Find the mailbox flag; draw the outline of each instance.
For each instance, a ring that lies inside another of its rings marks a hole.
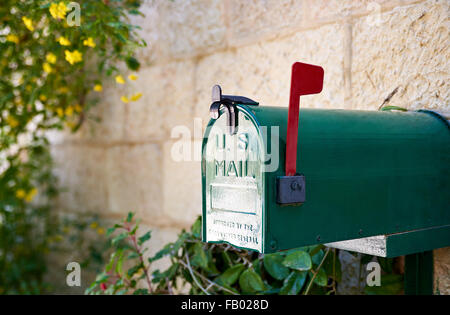
[[[296,174],[297,147],[298,137],[299,105],[301,95],[317,94],[321,92],[323,87],[324,69],[319,66],[297,62],[293,64],[292,69],[290,99],[288,115],[288,120],[286,144],[286,159],[285,170],[287,176],[292,176]]]

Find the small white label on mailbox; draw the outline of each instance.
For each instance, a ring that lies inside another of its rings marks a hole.
[[[206,165],[205,175],[206,185],[206,242],[227,242],[238,247],[256,250],[262,252],[263,247],[262,240],[263,224],[262,220],[263,202],[263,170],[264,166],[261,160],[261,138],[256,127],[250,119],[243,112],[239,110],[239,125],[238,132],[234,135],[230,135],[226,126],[226,114],[221,115],[214,124],[209,135],[205,153]]]

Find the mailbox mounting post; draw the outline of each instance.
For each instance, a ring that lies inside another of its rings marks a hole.
[[[288,118],[286,142],[286,151],[285,168],[286,176],[281,176],[277,178],[277,202],[280,204],[300,204],[305,202],[305,177],[296,172],[297,164],[297,156],[298,134],[300,96],[320,93],[323,87],[324,69],[319,66],[296,62],[292,67],[290,98],[288,113]]]

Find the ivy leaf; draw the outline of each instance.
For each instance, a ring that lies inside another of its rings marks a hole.
[[[328,283],[328,278],[326,273],[324,269],[320,269],[317,274],[314,280],[314,283],[320,286],[326,286]]]
[[[307,272],[303,271],[292,271],[289,275],[285,280],[283,286],[280,291],[279,294],[284,295],[297,295],[301,290],[304,285],[307,276]]]
[[[265,287],[263,282],[261,278],[254,270],[250,269],[243,271],[239,279],[239,284],[241,289],[243,293],[254,293],[265,290]]]
[[[282,280],[286,278],[289,274],[289,268],[288,268],[284,265],[283,264],[283,257],[277,254],[266,254],[263,259],[264,263],[264,266],[267,272],[274,278],[278,280]]]
[[[147,241],[151,238],[151,231],[149,231],[143,235],[142,236],[138,238],[138,245],[141,245]]]
[[[307,252],[300,250],[297,251],[292,253],[285,257],[283,264],[287,267],[301,271],[303,271],[310,270],[312,266],[312,263],[310,255]]]
[[[230,286],[234,284],[238,279],[245,267],[243,264],[239,264],[233,266],[229,268],[221,275],[216,279],[223,284]]]

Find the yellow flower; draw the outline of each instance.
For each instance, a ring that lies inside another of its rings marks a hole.
[[[18,126],[19,124],[19,122],[12,116],[8,116],[6,119],[6,121],[10,127],[14,128]]]
[[[117,75],[115,78],[115,79],[118,84],[124,84],[125,82],[124,78],[120,75]]]
[[[65,110],[65,115],[68,116],[72,116],[73,114],[74,109],[73,108],[72,106],[68,106]]]
[[[130,101],[135,101],[139,100],[142,96],[142,93],[138,93],[134,94],[133,97],[132,95],[130,99],[132,100]]]
[[[58,90],[58,92],[64,94],[69,92],[69,89],[66,87],[60,87]]]
[[[59,2],[59,4],[53,3],[50,6],[49,11],[53,18],[58,19],[64,19],[67,11],[68,11],[68,9],[65,4],[64,2]]]
[[[90,226],[91,229],[96,229],[98,227],[98,223],[94,221],[94,222],[91,223]]]
[[[21,189],[18,189],[16,192],[16,197],[20,199],[21,199],[25,198],[26,194],[25,190]]]
[[[71,52],[67,50],[65,50],[65,58],[72,66],[74,63],[81,62],[82,60],[82,54],[77,50],[73,50],[75,51]]]
[[[125,96],[123,96],[120,98],[122,102],[127,103],[129,103],[129,99]]]
[[[131,74],[128,76],[129,80],[135,81],[138,77],[135,75],[133,74]]]
[[[77,103],[74,107],[74,110],[78,113],[80,113],[82,110],[82,106],[81,106],[78,104]]]
[[[64,46],[68,46],[71,45],[71,42],[66,38],[62,36],[57,40],[60,44],[60,45]]]
[[[103,89],[101,84],[96,84],[93,89],[93,90],[97,92],[101,92],[102,90]]]
[[[105,229],[101,227],[100,226],[97,230],[97,234],[101,235],[105,234]]]
[[[56,109],[56,112],[58,116],[62,118],[64,115],[64,113],[63,109],[59,107],[59,108]]]
[[[52,68],[49,63],[45,62],[43,65],[43,68],[44,72],[49,73],[51,73],[53,69]]]
[[[47,100],[47,96],[46,96],[42,94],[39,96],[39,99],[43,102],[45,102]]]
[[[27,202],[31,202],[37,193],[38,192],[36,188],[32,188],[25,197],[25,199]]]
[[[15,42],[13,43],[17,44],[19,43],[19,39],[17,35],[12,34],[8,34],[10,35],[7,35],[6,40],[10,42]]]
[[[68,128],[73,129],[76,127],[76,123],[75,122],[71,122],[67,121],[65,124]]]
[[[90,36],[89,38],[84,40],[83,43],[83,45],[88,46],[94,48],[96,45],[92,38]]]
[[[52,64],[55,64],[57,59],[57,57],[52,53],[48,53],[46,56],[47,63],[48,62]]]
[[[31,19],[26,17],[22,17],[23,22],[28,30],[33,31],[34,31],[33,23]]]

